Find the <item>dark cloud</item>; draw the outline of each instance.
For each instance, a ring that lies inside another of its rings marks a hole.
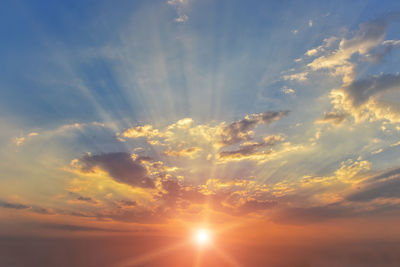
[[[166,219],[170,217],[166,212],[166,211],[160,208],[155,208],[153,209],[131,210],[118,210],[111,213],[105,214],[96,214],[96,217],[101,220],[104,219],[110,219],[118,221],[132,223],[134,222],[139,223],[152,224],[165,223]]]
[[[348,40],[344,39],[340,45],[340,49],[356,48],[362,55],[362,59],[376,63],[382,61],[384,57],[390,53],[394,47],[398,46],[399,44],[392,40],[385,41],[382,43],[379,42],[385,38],[388,25],[392,23],[400,20],[400,12],[392,12],[380,18],[361,24],[359,29],[356,35],[352,38]],[[376,43],[377,48],[371,49],[367,54],[365,50],[364,52],[365,45],[369,46],[368,45],[372,43]]]
[[[265,200],[247,200],[240,208],[240,210],[244,213],[249,213],[257,211],[267,210],[277,206],[279,202],[275,201]]]
[[[184,204],[182,205],[193,203],[202,203],[206,200],[206,196],[200,192],[197,187],[187,185],[183,185],[176,180],[163,180],[162,183],[162,187],[165,192],[161,192],[158,197],[164,201],[164,205],[170,207],[174,207],[177,205]]]
[[[392,52],[393,48],[400,46],[400,42],[392,40],[387,40],[382,43],[382,45],[372,50],[368,53],[364,55],[362,55],[362,60],[376,64],[382,62],[386,56],[390,54]]]
[[[251,157],[253,155],[258,155],[261,153],[265,156],[272,153],[272,151],[267,151],[259,152],[260,148],[273,146],[278,143],[285,139],[281,136],[277,136],[274,135],[265,137],[263,142],[258,142],[241,144],[239,148],[240,149],[228,151],[223,151],[218,154],[218,158],[223,160],[224,159],[242,159]]]
[[[316,123],[330,123],[335,124],[337,125],[342,123],[346,119],[348,115],[347,113],[339,112],[326,112],[323,118],[317,120]]]
[[[379,198],[400,198],[400,175],[396,175],[395,177],[385,180],[381,180],[374,183],[370,184],[363,188],[360,188],[357,192],[350,194],[346,199],[350,201],[363,202],[367,202]]]
[[[0,200],[0,208],[14,209],[17,210],[27,210],[31,212],[39,214],[50,215],[55,214],[53,210],[51,209],[45,208],[38,206],[32,205],[28,205],[17,203],[12,203],[2,200]]]
[[[353,216],[357,213],[351,208],[337,204],[330,204],[330,205],[310,207],[303,207],[283,208],[275,212],[272,217],[272,220],[279,223],[292,224],[305,224],[316,223],[327,220],[341,218],[349,216]]]
[[[94,199],[90,197],[83,196],[77,193],[73,192],[68,192],[70,197],[76,200],[89,203],[92,204],[96,204],[99,202]]]
[[[87,212],[77,211],[63,211],[63,210],[59,212],[62,214],[70,215],[72,216],[88,218],[92,217],[96,217],[96,216],[91,214]]]
[[[360,187],[356,188],[341,201],[332,204],[309,207],[308,206],[276,209],[271,219],[280,223],[295,224],[303,224],[316,223],[323,221],[334,219],[375,216],[389,216],[393,215],[398,216],[399,206],[396,202],[383,202],[379,204],[370,205],[370,201],[377,199],[396,199],[400,198],[400,167],[372,177],[360,184]],[[303,196],[294,194],[291,199],[286,199],[286,201],[292,202],[301,200]],[[310,190],[306,195],[321,193],[322,190],[311,192]],[[285,198],[280,198],[280,202],[285,203]],[[357,206],[354,202],[358,202]]]
[[[158,223],[164,223],[168,217],[164,210],[156,206],[152,208],[147,208],[141,207],[137,205],[125,206],[120,205],[117,201],[112,203],[116,204],[111,207],[105,207],[100,210],[96,209],[90,209],[84,212],[78,211],[60,211],[61,214],[64,214],[78,217],[91,218],[96,219],[100,221],[107,221],[112,220],[131,223],[147,223],[151,224]]]
[[[219,158],[226,158],[239,157],[248,156],[253,154],[256,153],[259,148],[264,147],[267,145],[264,143],[254,143],[256,144],[242,145],[239,149],[230,151],[224,151],[219,153]]]
[[[137,206],[137,202],[136,201],[128,200],[119,200],[121,201],[117,201],[117,204],[123,207],[132,207]]]
[[[373,200],[377,198],[400,198],[400,168],[394,168],[396,169],[389,170],[365,180],[356,191],[347,196],[347,200],[351,201],[360,202],[367,202]]]
[[[91,203],[96,203],[98,202],[94,200],[90,197],[86,197],[80,196],[76,199],[78,200]]]
[[[361,24],[359,30],[355,36],[349,40],[345,39],[340,43],[340,49],[350,49],[354,47],[362,49],[364,44],[369,43],[373,43],[377,40],[380,40],[384,38],[386,31],[386,22],[382,20],[377,20]]]
[[[6,201],[0,200],[0,207],[10,209],[15,209],[19,210],[32,208],[30,207],[32,206],[28,206],[23,204],[15,203],[11,203]]]
[[[95,227],[87,226],[74,225],[66,224],[56,224],[48,223],[46,224],[41,224],[41,228],[42,227],[46,229],[62,230],[67,231],[83,231],[88,232],[92,231],[111,232],[127,232],[123,230],[112,229],[108,229]]]
[[[32,211],[39,214],[48,215],[52,215],[57,214],[51,209],[39,207],[34,206],[33,208],[32,206]]]
[[[399,175],[400,173],[400,168],[395,168],[397,169],[390,170],[383,173],[375,176],[367,180],[366,182],[370,182],[375,181],[386,179],[396,175]]]
[[[147,172],[146,168],[141,164],[141,158],[136,159],[134,160],[129,153],[122,152],[110,153],[95,155],[86,155],[80,159],[83,164],[82,171],[90,172],[96,167],[98,167],[107,172],[108,172],[111,177],[118,182],[127,184],[133,186],[148,188],[154,188],[154,184],[153,180],[146,176]]]
[[[254,130],[258,124],[268,124],[272,122],[280,119],[284,116],[287,116],[289,113],[289,111],[271,111],[263,113],[254,114],[247,116],[243,119],[232,123],[223,128],[220,134],[220,143],[224,145],[229,145],[241,142],[242,141],[250,140],[252,137],[252,130]]]
[[[382,92],[389,90],[396,89],[400,89],[400,74],[382,74],[376,75],[367,77],[367,78],[356,81],[344,88],[348,93],[349,98],[352,102],[353,106],[357,107],[362,104],[369,100],[369,98]]]

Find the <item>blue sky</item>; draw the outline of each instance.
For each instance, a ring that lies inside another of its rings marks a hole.
[[[285,84],[280,80],[281,72],[296,67],[295,60],[311,47],[318,46],[324,38],[356,30],[359,24],[378,17],[397,8],[396,0],[382,5],[378,2],[356,1],[347,4],[312,2],[239,2],[234,4],[224,1],[204,1],[191,3],[185,10],[191,17],[184,23],[173,22],[177,15],[176,10],[164,1],[123,1],[117,5],[105,2],[73,2],[65,3],[17,1],[4,5],[2,17],[2,89],[2,113],[15,118],[30,127],[48,127],[67,122],[103,120],[99,108],[113,118],[129,117],[131,121],[148,119],[150,111],[159,118],[169,121],[172,113],[177,117],[194,116],[205,119],[226,118],[238,118],[247,113],[292,106],[294,101],[281,94],[278,88]],[[297,96],[312,100],[323,88],[310,88],[297,91]],[[147,85],[162,92],[155,97],[151,94],[143,93]],[[153,78],[150,84],[138,85],[137,76]],[[388,29],[388,37],[396,35],[395,26]],[[76,88],[76,82],[87,88],[85,93]],[[166,100],[170,95],[174,96],[172,101]],[[308,25],[311,19],[312,27]]]

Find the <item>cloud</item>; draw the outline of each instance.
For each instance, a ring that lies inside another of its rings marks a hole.
[[[252,139],[254,134],[253,130],[259,125],[263,124],[266,125],[278,120],[289,114],[289,111],[266,111],[268,112],[246,115],[243,119],[227,124],[225,121],[215,125],[207,124],[203,124],[195,125],[193,119],[189,118],[184,118],[161,129],[156,129],[151,125],[137,126],[126,129],[119,135],[126,138],[145,138],[148,143],[152,145],[164,146],[168,146],[167,150],[163,151],[164,155],[175,157],[195,157],[202,150],[211,149],[235,144]],[[184,146],[187,148],[182,148]]]
[[[330,70],[332,75],[339,75],[343,77],[344,84],[348,84],[354,81],[356,65],[351,60],[352,56],[357,53],[361,55],[365,55],[378,46],[383,42],[386,31],[386,23],[380,20],[359,25],[361,26],[355,36],[349,39],[343,38],[340,42],[338,49],[335,51],[327,53],[315,59],[310,63],[307,66],[313,70],[327,69]]]
[[[372,75],[362,79],[353,82],[348,85],[343,87],[340,89],[333,90],[331,93],[332,103],[334,104],[334,108],[341,110],[352,115],[357,122],[368,120],[386,119],[386,120],[394,122],[400,121],[400,111],[396,105],[391,105],[386,102],[381,100],[385,93],[400,90],[400,74],[381,74],[379,75]]]
[[[371,75],[367,77],[356,80],[357,70],[360,63],[367,61],[371,63],[377,63],[382,61],[384,57],[390,53],[394,47],[400,46],[400,40],[384,40],[389,22],[398,21],[400,17],[398,13],[390,13],[379,19],[360,24],[359,29],[349,38],[341,38],[336,49],[332,49],[337,42],[338,38],[333,36],[324,40],[323,44],[315,48],[308,50],[304,55],[309,57],[319,55],[304,67],[307,68],[301,72],[283,76],[283,79],[302,80],[308,71],[329,71],[330,76],[338,76],[342,78],[342,87],[332,90],[330,94],[334,107],[334,111],[325,113],[324,118],[317,120],[317,123],[325,123],[330,122],[334,124],[339,124],[345,120],[345,114],[353,116],[356,122],[371,120],[384,119],[394,122],[400,121],[400,111],[396,104],[389,105],[389,101],[383,101],[380,99],[385,92],[392,91],[399,88],[399,74],[387,74]]]
[[[347,197],[347,200],[352,201],[370,201],[377,198],[400,198],[400,178],[398,175],[397,177],[387,180],[374,183],[362,189],[358,192],[354,193]]]
[[[158,137],[163,137],[163,134],[158,131],[160,130],[155,129],[154,130],[152,125],[145,125],[143,126],[139,126],[127,129],[122,132],[122,136],[128,138],[137,138],[144,137],[150,139]]]
[[[253,131],[258,124],[269,124],[289,114],[289,111],[270,111],[262,113],[249,115],[243,119],[232,123],[226,126],[221,128],[219,132],[220,139],[219,143],[222,145],[230,145],[238,143],[242,141],[247,141],[252,139]]]
[[[194,122],[192,118],[185,118],[178,120],[176,123],[172,124],[169,126],[168,127],[169,131],[171,129],[186,129],[190,128],[193,124]]]
[[[317,54],[321,51],[323,47],[321,46],[319,46],[319,47],[308,50],[305,54],[307,56],[313,56]]]
[[[164,152],[166,155],[176,157],[188,157],[192,158],[198,152],[202,150],[200,147],[192,147],[188,148],[179,150],[168,150]]]
[[[245,202],[244,203],[244,204],[240,206],[240,208],[241,212],[246,213],[250,213],[250,212],[267,210],[277,206],[278,204],[278,202],[277,201],[265,200],[249,200]]]
[[[393,46],[400,46],[400,40],[385,40],[382,44],[384,45]]]
[[[39,225],[45,229],[54,230],[71,231],[76,232],[74,231],[85,232],[90,232],[94,231],[105,232],[132,232],[128,230],[127,231],[123,230],[113,229],[109,229],[96,227],[88,226],[77,225],[65,224],[47,223],[43,223]]]
[[[53,215],[57,213],[52,209],[50,208],[45,208],[36,206],[32,206],[32,212],[45,215]]]
[[[52,209],[44,208],[39,206],[31,205],[27,205],[18,203],[14,203],[2,200],[0,200],[0,208],[12,209],[17,210],[26,210],[35,213],[39,214],[50,215],[55,214],[53,210]]]
[[[76,199],[78,200],[86,202],[92,202],[90,203],[94,202],[97,203],[90,197],[86,197],[80,196]]]
[[[284,208],[279,210],[272,215],[272,220],[279,223],[294,224],[307,224],[316,223],[332,219],[336,219],[356,215],[351,207],[344,207],[340,205],[336,204],[331,204],[329,205],[318,206],[312,207],[306,207]]]
[[[367,202],[379,198],[400,198],[400,167],[383,173],[379,175],[373,177],[367,180],[361,184],[359,189],[355,192],[347,196],[347,200],[351,201],[360,202]]]
[[[348,116],[348,114],[340,112],[326,112],[324,115],[324,117],[317,120],[316,121],[315,123],[320,124],[331,123],[337,125],[338,125],[345,121]]]
[[[217,159],[222,162],[234,161],[249,160],[261,161],[261,162],[266,160],[268,156],[269,155],[274,152],[272,150],[266,151],[258,151],[258,149],[265,146],[265,144],[261,143],[256,143],[252,144],[247,144],[241,145],[241,146],[238,150],[226,151],[220,152]]]
[[[298,73],[285,75],[283,77],[284,80],[297,81],[306,81],[309,73],[307,72],[300,72],[302,73]]]
[[[269,155],[275,152],[273,150],[263,151],[259,151],[260,148],[273,146],[279,142],[283,141],[285,139],[281,136],[277,135],[272,135],[274,136],[269,136],[265,137],[263,142],[257,143],[259,142],[248,142],[240,145],[239,149],[235,150],[219,152],[218,156],[218,160],[222,162],[232,161],[251,160],[255,160],[259,162],[262,162],[268,159]]]
[[[384,172],[381,174],[373,177],[366,181],[367,182],[373,182],[382,180],[390,178],[394,178],[398,175],[400,175],[400,168],[395,168],[395,169]]]
[[[86,197],[74,192],[68,192],[69,196],[73,198],[73,202],[85,202],[91,204],[98,204],[98,201],[90,197]]]
[[[398,40],[386,40],[381,43],[381,45],[373,49],[368,53],[362,56],[362,61],[367,61],[373,63],[378,63],[382,62],[385,57],[386,56],[392,52],[393,48],[398,47],[400,46],[400,41]]]
[[[326,52],[328,48],[329,48],[338,41],[338,38],[334,36],[333,36],[323,40],[323,44],[309,50],[305,52],[304,56],[312,57],[324,52]]]
[[[22,137],[16,137],[13,139],[13,143],[14,142],[16,146],[18,146],[22,145],[25,141],[25,137],[21,136]]]
[[[136,186],[146,188],[153,188],[154,184],[153,180],[147,177],[147,171],[145,167],[141,164],[141,158],[133,159],[131,154],[123,152],[117,152],[115,153],[108,153],[96,155],[91,155],[89,154],[82,157],[79,161],[80,165],[81,163],[80,169],[84,172],[94,172],[96,167],[98,167],[109,174],[115,181],[133,186]]]
[[[372,214],[381,214],[398,210],[398,206],[400,202],[400,169],[391,170],[379,175],[366,179],[367,172],[370,168],[370,163],[365,161],[350,161],[342,162],[342,166],[334,172],[334,175],[326,177],[311,177],[303,180],[303,185],[297,188],[288,194],[280,197],[281,208],[274,211],[272,215],[272,220],[280,223],[301,224],[315,223],[332,219],[349,218],[368,216]],[[326,195],[331,198],[328,202],[322,201],[315,201]],[[311,202],[307,201],[310,197],[314,198]]]
[[[174,19],[175,21],[176,22],[181,23],[186,22],[189,18],[187,14],[186,13],[189,2],[189,0],[168,0],[167,3],[169,5],[173,6],[175,9],[178,15],[178,17]]]
[[[287,95],[290,94],[295,94],[295,90],[286,86],[283,86],[281,89],[282,92]]]
[[[351,102],[352,106],[357,107],[366,102],[373,96],[388,90],[396,89],[396,90],[400,89],[400,74],[383,74],[379,75],[374,75],[354,82],[343,89],[348,93],[348,98]]]
[[[20,210],[25,209],[30,209],[31,207],[32,206],[28,206],[24,204],[15,203],[11,203],[6,201],[0,200],[0,206],[1,208],[14,209]]]
[[[127,200],[118,200],[120,201],[116,201],[115,204],[119,206],[119,207],[126,208],[136,207],[138,205],[137,201]]]
[[[296,202],[300,203],[304,202],[308,205],[318,205],[336,203],[342,200],[348,192],[347,190],[352,190],[352,188],[356,188],[366,177],[371,167],[371,163],[369,161],[361,160],[354,161],[350,159],[342,162],[339,168],[334,171],[332,175],[317,177],[319,176],[304,176],[300,181],[300,185],[295,184],[291,186],[294,190],[288,194],[283,198],[291,198],[297,201],[291,204],[297,205]]]
[[[338,38],[333,36],[324,40],[323,44],[306,52],[305,55],[309,56],[313,56],[321,52],[325,53],[318,57],[308,64],[307,67],[314,71],[326,69],[331,71],[330,74],[334,76],[342,76],[344,85],[347,85],[354,81],[357,64],[353,58],[354,55],[358,54],[361,60],[378,61],[371,58],[383,58],[383,56],[388,54],[394,46],[398,46],[400,44],[395,40],[384,40],[388,23],[399,19],[398,13],[392,13],[384,18],[368,22],[360,25],[353,37],[349,38],[342,38],[337,49],[332,51],[333,50],[327,50],[335,43]],[[376,49],[382,46],[382,50]]]
[[[164,205],[160,206],[159,210],[164,212],[166,215],[171,214],[173,208],[175,212],[179,211],[183,212],[189,210],[192,205],[207,205],[215,211],[217,211],[232,215],[239,215],[268,210],[274,207],[278,204],[276,200],[262,197],[262,188],[253,181],[243,180],[237,180],[224,182],[217,179],[208,179],[205,184],[200,187],[185,185],[175,180],[166,180],[162,182],[163,191],[158,197],[164,201]]]
[[[16,137],[13,139],[13,143],[14,142],[16,146],[20,146],[21,145],[25,142],[32,137],[40,135],[36,132],[33,132],[29,133],[29,134],[25,136]]]

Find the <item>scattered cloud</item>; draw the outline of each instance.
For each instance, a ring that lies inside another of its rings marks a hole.
[[[283,76],[283,79],[286,80],[294,81],[298,81],[303,82],[301,81],[306,81],[309,73],[307,72],[300,72],[302,73],[288,74]]]
[[[289,111],[271,111],[267,112],[248,115],[244,119],[231,123],[225,127],[221,127],[218,133],[220,137],[219,143],[222,145],[230,145],[238,143],[242,141],[247,141],[252,139],[253,131],[258,124],[269,124],[289,114]]]
[[[356,65],[351,59],[353,55],[357,53],[362,56],[367,54],[374,48],[378,46],[383,42],[386,30],[386,24],[381,21],[368,22],[370,23],[361,24],[359,29],[355,36],[349,39],[343,38],[340,42],[338,49],[332,52],[326,52],[326,54],[315,59],[310,63],[307,66],[314,70],[326,69],[330,70],[332,75],[336,76],[339,75],[343,77],[343,82],[345,85],[351,83],[354,79],[355,75]],[[328,41],[324,44],[327,45]]]
[[[287,80],[305,81],[309,72],[321,71],[335,77],[341,77],[342,81],[342,86],[331,91],[330,95],[331,101],[334,107],[333,111],[326,112],[323,118],[316,121],[318,123],[327,123],[340,124],[348,117],[354,117],[356,123],[361,122],[379,120],[387,120],[391,122],[400,122],[400,111],[397,104],[385,99],[385,94],[389,94],[399,88],[399,74],[387,74],[383,73],[376,75],[370,75],[364,78],[356,79],[357,72],[359,65],[363,62],[378,63],[396,47],[400,45],[400,40],[385,40],[386,31],[388,26],[391,22],[399,20],[398,13],[392,13],[382,18],[360,24],[359,29],[349,37],[338,38],[334,36],[325,39],[321,45],[306,51],[305,57],[316,57],[303,68],[302,72],[284,75],[282,79]]]
[[[371,152],[371,154],[376,155],[374,154],[378,154],[384,151],[384,150],[385,149],[381,148],[375,151]]]
[[[286,95],[291,94],[295,94],[295,90],[292,88],[287,87],[289,86],[283,86],[281,89],[282,92]]]
[[[157,129],[153,129],[153,126],[151,125],[146,125],[142,126],[138,126],[124,130],[121,135],[124,137],[129,138],[137,138],[144,137],[150,139],[158,137],[163,137],[163,136]]]
[[[202,150],[200,147],[189,147],[191,148],[187,148],[179,150],[166,150],[164,153],[169,156],[178,157],[190,157],[190,158],[194,157],[196,153]]]
[[[204,148],[199,146],[200,145],[212,147],[221,147],[240,143],[240,142],[252,140],[255,128],[259,125],[267,125],[288,115],[290,111],[269,111],[261,113],[246,115],[243,119],[229,123],[223,122],[216,125],[205,124],[195,125],[193,119],[189,118],[182,119],[161,129],[156,129],[151,125],[137,126],[124,130],[121,135],[126,138],[145,138],[147,142],[153,145],[160,145],[169,147],[163,154],[175,157],[181,157],[186,156],[190,157],[194,156]],[[186,148],[181,148],[185,144]]]
[[[227,151],[223,151],[219,153],[217,159],[222,162],[234,161],[249,160],[254,160],[261,163],[267,160],[271,155],[275,153],[273,150],[269,149],[266,151],[259,151],[259,149],[273,146],[278,143],[283,141],[285,137],[278,135],[269,136],[265,137],[263,142],[247,142],[240,145],[239,149],[235,150]]]
[[[13,140],[13,141],[15,144],[15,145],[19,146],[23,144],[25,141],[25,137],[15,137]]]
[[[316,121],[315,123],[320,124],[330,123],[333,124],[338,125],[344,122],[348,116],[348,114],[340,112],[326,112],[324,115],[324,117],[317,120]]]
[[[186,22],[189,18],[187,14],[186,14],[189,2],[189,0],[168,0],[167,3],[169,5],[173,6],[175,9],[177,13],[178,17],[174,18],[175,22],[180,23]]]

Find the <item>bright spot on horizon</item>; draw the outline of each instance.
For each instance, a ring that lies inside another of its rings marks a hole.
[[[194,240],[197,244],[201,245],[205,245],[211,242],[211,237],[209,231],[206,229],[200,229],[196,231],[194,235]]]

